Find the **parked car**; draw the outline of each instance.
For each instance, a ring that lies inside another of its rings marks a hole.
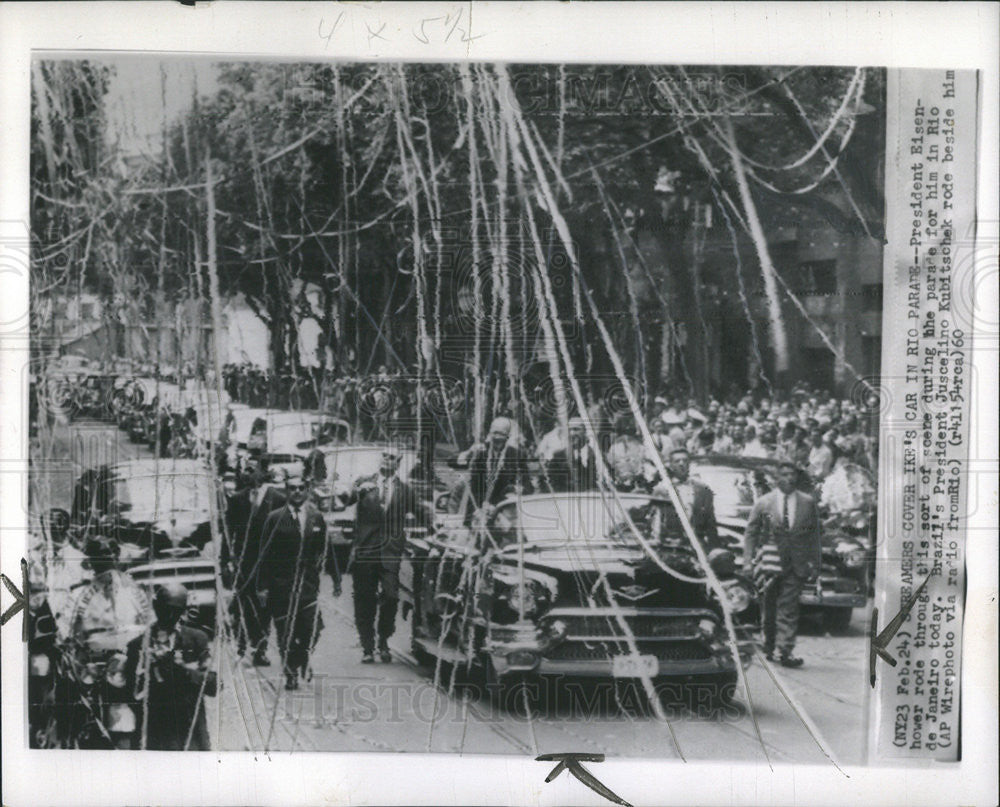
[[[271,409],[247,408],[233,412],[231,443],[235,447],[237,464],[242,458],[253,454],[269,465],[289,465],[303,461],[314,448],[338,444],[350,444],[352,436],[351,427],[347,422],[321,413],[308,411],[279,411]]]
[[[192,624],[212,630],[217,599],[222,518],[225,506],[221,484],[203,460],[193,459],[144,459],[90,469],[82,474],[76,485],[73,513],[67,520],[80,535],[96,527],[112,531],[121,546],[120,562],[140,584],[152,588],[162,582],[179,582],[188,587],[190,595],[188,621]]]
[[[738,675],[724,624],[723,607],[706,584],[705,574],[669,501],[661,496],[629,493],[612,496],[597,492],[540,494],[506,500],[498,506],[483,531],[465,527],[453,519],[427,536],[410,535],[400,570],[401,599],[412,612],[412,650],[419,661],[468,664],[481,669],[495,690],[526,676],[557,675],[580,677],[698,681],[715,684],[722,700],[730,697]],[[750,632],[757,620],[756,593],[751,582],[738,575],[731,552],[717,550],[710,561],[725,590],[737,627],[738,652],[747,664],[752,650]],[[635,536],[630,520],[670,573],[652,559]]]
[[[856,536],[842,530],[823,529],[822,566],[815,582],[805,587],[800,597],[800,603],[806,611],[821,615],[827,627],[833,630],[845,630],[850,624],[854,608],[863,607],[867,604],[869,547]],[[779,463],[775,460],[717,455],[705,455],[692,458],[690,474],[711,488],[714,494],[715,513],[720,536],[729,540],[731,548],[741,561],[746,524],[754,501],[775,487]],[[799,488],[813,495],[814,491],[806,473],[801,471]]]
[[[77,525],[103,518],[114,526],[119,542],[133,544],[143,549],[171,550],[181,547],[192,547],[200,551],[212,542],[212,520],[218,518],[223,508],[220,486],[211,470],[201,459],[142,459],[90,469],[82,474],[76,485],[71,520]]]

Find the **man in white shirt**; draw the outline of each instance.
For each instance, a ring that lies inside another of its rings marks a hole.
[[[802,666],[803,660],[792,654],[797,636],[799,613],[799,598],[804,584],[815,577],[821,565],[821,529],[815,501],[811,496],[795,489],[799,472],[792,463],[782,462],[779,471],[776,489],[759,498],[754,504],[749,517],[745,534],[744,569],[748,576],[753,576],[762,595],[764,651],[770,661],[776,649],[780,652],[781,666],[793,668]],[[764,574],[761,567],[777,556],[777,568]]]
[[[584,421],[578,417],[570,418],[568,425],[569,437],[569,448],[556,451],[547,466],[545,475],[549,486],[554,491],[562,491],[579,492],[596,489],[598,476],[597,459],[587,439]]]

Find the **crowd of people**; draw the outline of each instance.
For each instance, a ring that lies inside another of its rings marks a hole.
[[[747,394],[735,400],[709,400],[705,406],[681,397],[658,397],[646,415],[648,438],[628,413],[616,415],[600,405],[560,423],[540,406],[508,407],[490,422],[484,438],[455,453],[447,463],[458,473],[444,505],[468,526],[485,525],[494,509],[509,495],[536,491],[577,492],[613,487],[620,491],[664,493],[658,468],[665,468],[696,537],[708,551],[722,547],[716,527],[712,491],[690,472],[692,457],[721,456],[774,461],[775,488],[755,501],[747,523],[744,570],[761,592],[765,656],[793,668],[803,663],[793,655],[798,618],[798,596],[819,566],[821,532],[819,506],[845,508],[872,501],[871,476],[878,464],[872,418],[859,405],[800,386],[783,397]],[[318,598],[322,573],[330,576],[335,597],[341,593],[342,570],[327,538],[327,523],[314,498],[324,473],[278,477],[252,452],[238,470],[236,490],[228,496],[220,567],[225,587],[232,592],[228,621],[238,653],[256,666],[270,665],[268,647],[273,626],[287,690],[312,677],[310,657],[323,628]],[[178,584],[160,587],[152,599],[116,569],[113,537],[94,533],[83,547],[93,578],[64,612],[74,615],[64,633],[87,642],[110,632],[116,660],[107,679],[120,678],[142,717],[145,748],[207,748],[202,698],[216,687],[208,668],[208,638],[196,628],[181,624],[188,593]],[[356,506],[349,568],[353,581],[353,604],[363,663],[391,662],[388,641],[395,629],[399,591],[399,564],[407,530],[432,526],[431,507],[399,473],[400,453],[390,445],[384,451],[379,471],[338,492],[341,507]],[[342,380],[324,391],[326,401],[345,408],[353,395],[388,395],[364,404],[372,414],[389,414],[399,390],[381,367],[372,381]],[[269,381],[249,367],[226,367],[225,384],[233,400],[256,404]],[[133,631],[123,639],[99,604],[125,595],[133,605]],[[159,443],[173,446],[195,413],[161,413]]]

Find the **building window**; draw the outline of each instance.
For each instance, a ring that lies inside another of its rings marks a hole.
[[[838,290],[836,268],[836,260],[820,260],[803,262],[798,265],[797,277],[794,284],[795,290],[805,294],[814,294],[819,295],[836,294]]]
[[[867,312],[878,312],[882,310],[883,306],[883,286],[880,282],[873,284],[864,284],[862,287],[862,311]]]
[[[863,371],[867,376],[876,378],[880,375],[881,363],[881,343],[882,341],[880,336],[862,336]]]

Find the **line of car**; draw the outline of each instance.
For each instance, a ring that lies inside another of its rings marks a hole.
[[[731,697],[738,673],[730,639],[735,639],[742,663],[750,662],[759,613],[754,585],[739,575],[742,535],[753,500],[773,484],[777,463],[728,457],[696,457],[691,471],[714,490],[719,531],[731,541],[728,549],[714,550],[709,561],[723,588],[737,631],[733,638],[726,633],[723,609],[666,499],[652,494],[605,492],[547,493],[513,497],[501,503],[481,530],[468,526],[462,518],[438,512],[431,531],[414,531],[408,538],[400,572],[401,598],[412,629],[412,652],[421,662],[477,666],[497,686],[537,675],[713,681],[722,700]],[[189,620],[212,631],[222,592],[219,564],[227,488],[205,459],[154,458],[89,469],[76,482],[72,513],[50,512],[49,521],[63,520],[79,531],[98,521],[120,537],[125,565],[136,580],[149,588],[168,580],[183,582],[191,592]],[[237,468],[251,456],[294,475],[312,464],[317,502],[328,523],[330,540],[341,547],[350,543],[354,508],[340,506],[338,494],[360,477],[377,473],[383,446],[376,443],[354,444],[350,424],[319,412],[275,411],[212,401],[213,390],[183,392],[204,404],[196,432],[203,448],[226,432],[227,463]],[[865,605],[870,552],[862,539],[842,531],[826,535],[822,571],[814,586],[803,594],[803,605],[824,608],[833,627],[846,627],[853,608]],[[415,449],[403,449],[400,475],[419,486],[421,498],[432,507],[441,486],[434,473],[422,474]],[[117,411],[120,426],[133,437],[132,423],[149,415],[149,389],[135,395],[133,386]],[[161,403],[165,386],[156,384]]]

